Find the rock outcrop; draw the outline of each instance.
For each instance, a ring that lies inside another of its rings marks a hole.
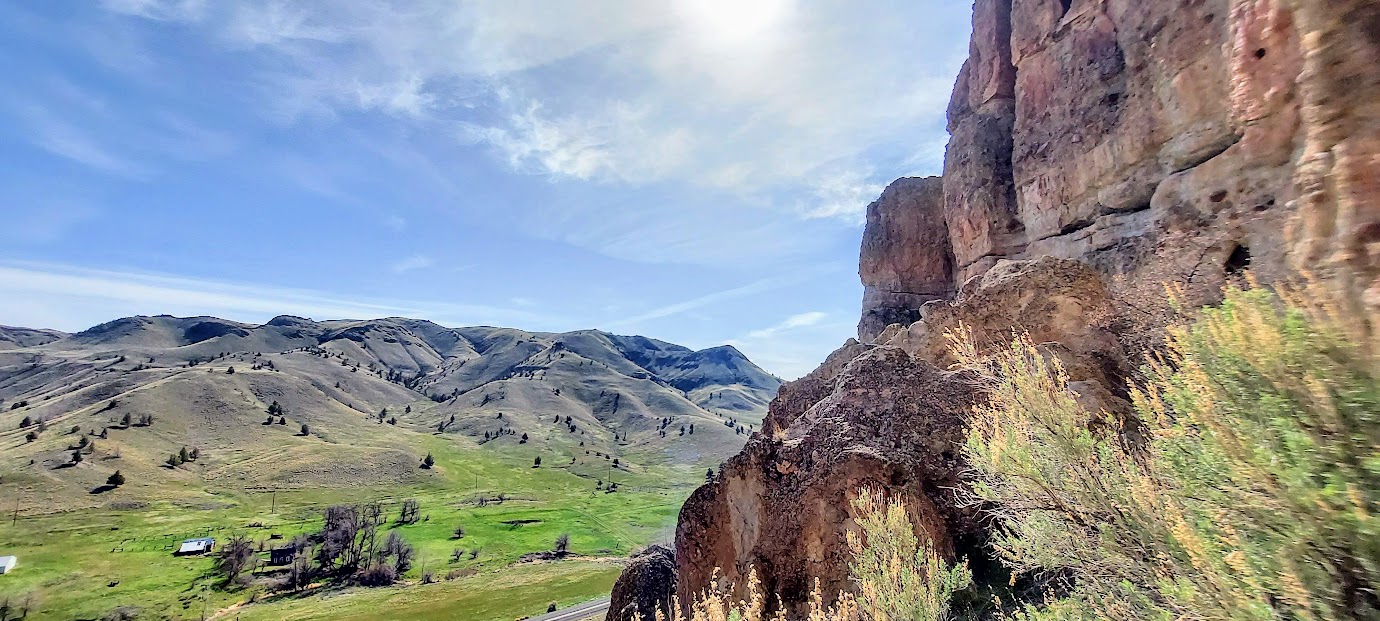
[[[900,179],[892,183],[875,202],[868,206],[859,270],[864,289],[862,317],[859,323],[859,338],[865,342],[872,341],[888,324],[911,323],[919,319],[918,310],[925,302],[949,298],[954,288],[954,263],[943,208],[943,180],[937,177]]]
[[[742,586],[755,567],[766,592],[779,594],[787,606],[797,607],[806,600],[816,578],[827,594],[848,588],[848,549],[844,535],[852,521],[849,499],[860,486],[871,486],[919,500],[909,504],[913,519],[951,554],[957,542],[968,542],[979,529],[971,510],[960,506],[947,490],[958,483],[955,446],[962,441],[962,419],[972,404],[973,385],[961,375],[941,370],[894,347],[862,347],[862,353],[840,368],[821,367],[803,381],[831,386],[831,390],[788,425],[769,419],[770,433],[755,434],[744,451],[730,460],[713,482],[698,489],[682,509],[676,539],[680,599],[686,601],[706,587],[717,568],[726,581]]]
[[[969,411],[981,392],[952,367],[948,334],[970,329],[979,347],[998,347],[1018,331],[1030,334],[1044,353],[1061,358],[1080,401],[1108,412],[1126,411],[1125,382],[1143,351],[1163,341],[1158,332],[1172,317],[1165,285],[1186,305],[1211,303],[1246,270],[1266,284],[1308,273],[1339,293],[1380,344],[1380,0],[975,0],[970,57],[958,77],[948,111],[950,134],[942,179],[902,179],[870,206],[859,268],[865,290],[859,333],[810,375],[781,387],[759,434],[684,505],[677,531],[677,592],[683,601],[709,587],[716,568],[739,588],[751,568],[787,609],[799,612],[817,579],[826,593],[849,588],[844,534],[852,526],[848,498],[865,484],[907,496],[916,522],[951,556],[981,557],[984,532],[969,510],[956,504],[951,488],[962,484],[961,444]]]
[[[606,621],[642,621],[655,618],[656,612],[660,611],[669,620],[673,609],[672,602],[677,583],[674,551],[662,546],[654,545],[633,556],[613,587],[609,609],[605,617]]]

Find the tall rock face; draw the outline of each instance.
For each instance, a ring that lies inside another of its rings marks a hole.
[[[997,258],[1015,256],[1024,251],[1026,244],[1025,229],[1018,212],[1012,166],[1013,134],[1016,117],[1015,69],[1011,56],[1011,0],[979,0],[974,7],[974,30],[970,47],[970,57],[961,70],[948,109],[948,129],[952,136],[946,152],[943,189],[946,214],[959,282],[991,266]]]
[[[888,324],[913,322],[919,319],[918,309],[925,303],[950,297],[954,288],[954,264],[943,207],[943,180],[937,177],[924,178],[904,178],[893,182],[867,210],[867,219],[863,237],[859,271],[864,288],[862,317],[859,323],[859,339],[871,342]]]
[[[1145,350],[1163,343],[1159,330],[1172,318],[1163,288],[1171,283],[1185,304],[1208,304],[1247,269],[1265,284],[1307,272],[1332,287],[1371,328],[1373,346],[1380,342],[1380,99],[1380,0],[975,0],[970,57],[958,77],[948,111],[950,136],[942,180],[900,180],[870,206],[859,271],[866,289],[859,333],[808,376],[782,386],[758,435],[685,504],[676,534],[677,592],[684,601],[710,586],[715,569],[738,589],[752,568],[789,611],[802,611],[815,579],[827,592],[849,588],[844,534],[854,525],[847,500],[864,484],[907,496],[914,519],[948,555],[982,557],[983,524],[955,503],[952,488],[960,485],[967,414],[982,390],[952,368],[946,334],[967,328],[980,348],[999,347],[1016,330],[1030,334],[1041,351],[1062,360],[1079,401],[1106,412],[1126,412],[1126,378]]]
[[[1380,349],[1380,4],[1372,0],[1287,0],[1301,35],[1304,69],[1301,76],[1302,112],[1307,134],[1298,174],[1301,217],[1296,232],[1296,265],[1330,278],[1336,289],[1345,295],[1353,310],[1369,317],[1370,346]]]

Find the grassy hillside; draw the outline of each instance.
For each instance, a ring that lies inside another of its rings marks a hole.
[[[0,597],[38,599],[31,619],[99,618],[119,606],[137,606],[146,618],[188,619],[225,610],[242,618],[355,618],[416,607],[406,618],[464,619],[509,618],[542,612],[550,601],[567,603],[604,594],[618,571],[613,561],[652,541],[669,538],[678,506],[709,469],[740,447],[779,383],[732,350],[693,351],[653,340],[591,332],[552,335],[493,328],[450,329],[411,320],[318,323],[291,317],[252,327],[214,319],[156,317],[119,320],[76,335],[3,329],[0,375],[0,496],[11,519],[0,525],[0,555],[19,555],[20,569],[0,578]],[[319,528],[322,509],[332,504],[376,501],[393,514],[406,497],[420,500],[424,521],[396,528],[417,548],[419,562],[403,577],[408,585],[378,589],[323,587],[287,596],[273,590],[281,576],[265,568],[245,588],[217,589],[210,558],[172,558],[177,541],[204,533],[223,541],[241,533],[267,549]],[[569,534],[575,558],[544,564],[518,562],[525,553],[548,550],[560,534]],[[185,448],[198,458],[174,465],[167,460]],[[127,481],[117,488],[105,483],[117,469]],[[420,584],[424,573],[435,573],[437,584]],[[454,539],[455,526],[464,525],[464,539]],[[505,594],[523,584],[521,599]],[[436,465],[421,466],[429,453]]]

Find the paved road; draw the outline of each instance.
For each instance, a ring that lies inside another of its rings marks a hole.
[[[600,615],[608,610],[610,603],[609,598],[605,597],[551,613],[547,613],[530,619],[529,621],[579,621],[595,615]]]

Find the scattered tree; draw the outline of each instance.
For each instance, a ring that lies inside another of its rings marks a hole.
[[[310,435],[310,429],[307,423],[303,423],[300,428],[300,433],[298,434],[304,437]]]
[[[533,468],[541,468],[542,458],[538,455],[536,458],[535,456]]]
[[[393,568],[397,574],[401,575],[411,568],[414,555],[414,549],[398,531],[390,531],[384,545],[383,556],[391,559]]]
[[[244,572],[253,567],[255,559],[255,552],[250,541],[244,535],[235,535],[223,546],[216,560],[216,569],[226,584],[239,583]]]
[[[563,533],[557,537],[554,543],[554,551],[558,554],[564,554],[568,552],[570,540],[569,534]]]
[[[397,524],[402,525],[414,524],[420,520],[420,505],[417,499],[410,498],[404,500],[401,506],[400,513],[397,519]]]
[[[434,466],[435,462],[433,455],[429,452],[424,458],[421,465],[425,469],[430,469]]]
[[[108,477],[106,483],[113,487],[117,487],[121,486],[125,483],[126,479],[119,470],[117,470]]]

